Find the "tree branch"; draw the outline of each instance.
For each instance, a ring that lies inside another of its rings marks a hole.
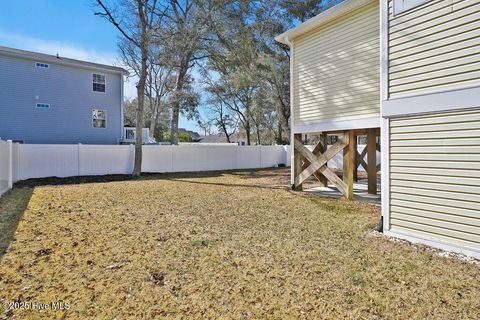
[[[102,0],[97,0],[97,4],[102,8],[104,12],[98,12],[94,13],[95,15],[100,16],[106,19],[114,25],[121,33],[124,37],[136,45],[139,46],[138,42],[134,40],[131,36],[128,35],[122,27],[116,20],[113,16],[111,12],[105,5]]]

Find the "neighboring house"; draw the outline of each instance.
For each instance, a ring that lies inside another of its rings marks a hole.
[[[214,134],[206,136],[202,136],[195,142],[204,143],[229,143],[225,134],[223,133],[216,133],[218,134]],[[247,144],[247,139],[240,134],[238,133],[233,133],[230,137],[230,143],[236,144],[242,146],[248,145]]]
[[[299,133],[344,131],[344,138],[349,137],[337,149],[343,148],[346,155],[343,162],[352,163],[350,148],[352,134],[351,129],[381,127],[382,169],[382,212],[384,232],[389,235],[480,258],[480,19],[480,0],[447,1],[443,0],[381,0],[378,8],[378,1],[360,0],[347,0],[275,39],[290,45],[292,51],[291,80],[293,126],[292,131],[295,135],[294,165],[292,169],[292,181],[296,188],[312,174],[345,188],[344,193],[349,197],[350,185],[343,186],[324,166],[325,158],[332,156],[320,146],[310,153],[304,150]],[[351,177],[351,172],[347,165],[344,175]],[[380,60],[380,73],[377,65]]]
[[[324,186],[329,182],[334,185],[349,199],[353,199],[353,182],[357,166],[355,162],[357,155],[357,136],[368,134],[369,193],[377,193],[376,140],[380,129],[380,56],[379,47],[380,39],[379,0],[347,0],[288,31],[276,37],[277,41],[289,45],[291,52],[291,87],[292,140],[295,146],[292,153],[292,185],[294,189],[300,190],[304,181],[313,174]],[[344,173],[342,182],[326,165],[328,160],[332,159],[338,152],[343,152]],[[322,138],[312,153],[301,143],[306,135],[319,133]],[[339,135],[343,137],[327,151],[327,135]],[[323,160],[316,157],[323,154]]]
[[[56,56],[8,48],[0,46],[0,137],[4,140],[11,140],[23,143],[60,144],[82,143],[87,144],[117,144],[123,137],[123,77],[127,72],[122,68],[77,60]]]
[[[450,250],[463,252],[480,258],[480,19],[480,0],[448,1],[440,0],[381,0],[382,32],[382,95],[382,149],[390,151],[383,153],[383,161],[390,164],[382,168],[384,231],[388,234]]]

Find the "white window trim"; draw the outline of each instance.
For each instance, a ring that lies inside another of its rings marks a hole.
[[[36,103],[36,108],[41,109],[50,109],[50,104],[48,103]],[[44,105],[47,107],[41,107],[38,105]]]
[[[91,114],[92,128],[95,129],[107,129],[108,125],[108,121],[107,110],[103,109],[96,108],[92,108],[91,111],[92,111]],[[105,115],[105,127],[95,127],[93,124],[93,112],[94,110],[101,111],[103,111]]]
[[[105,94],[106,93],[107,85],[107,79],[106,74],[96,72],[92,73],[91,82],[91,84],[92,92],[97,93]],[[105,80],[105,84],[104,82],[105,87],[105,91],[101,92],[102,91],[97,91],[93,90],[93,86],[94,82],[93,81],[93,76],[95,75],[99,75],[104,76]]]
[[[37,68],[44,69],[49,69],[49,65],[48,63],[40,62],[36,61],[35,63],[35,67]],[[42,65],[44,66],[39,66]]]
[[[393,0],[393,15],[397,15],[414,8],[423,4],[430,1],[431,0]]]

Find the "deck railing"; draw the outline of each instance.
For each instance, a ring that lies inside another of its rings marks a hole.
[[[124,127],[123,142],[128,143],[135,143],[136,137],[136,128],[132,127]],[[153,143],[154,141],[149,136],[149,128],[142,128],[142,140],[144,144]]]

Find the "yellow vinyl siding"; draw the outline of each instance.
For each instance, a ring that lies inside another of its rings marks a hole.
[[[393,1],[389,1],[389,30],[388,34],[389,66],[389,94],[392,99],[406,95],[427,93],[432,91],[445,90],[480,84],[480,0],[432,0],[416,8],[394,16],[391,9]]]
[[[474,249],[480,251],[480,109],[464,111],[397,118],[390,119],[390,226],[392,231],[404,232]]]
[[[379,10],[378,1],[359,9],[341,18],[326,24],[293,40],[293,71],[294,117],[295,125],[311,124],[334,120],[350,120],[378,116],[380,112],[379,99]]]

